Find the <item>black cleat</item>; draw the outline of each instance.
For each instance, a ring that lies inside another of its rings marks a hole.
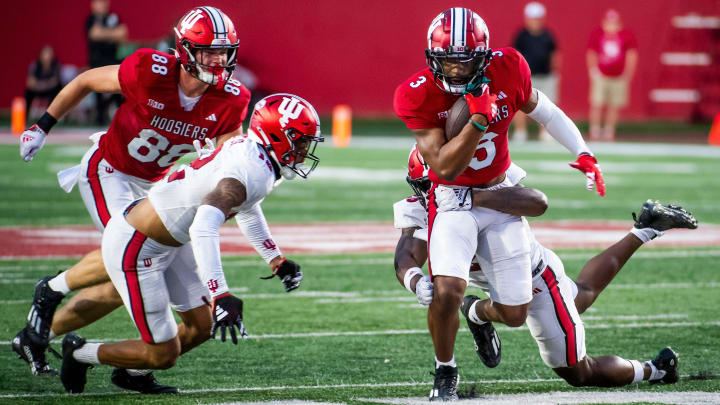
[[[77,361],[73,356],[73,352],[86,344],[85,339],[71,332],[65,335],[62,344],[62,355],[63,359],[60,376],[63,385],[68,393],[83,393],[87,379],[87,370],[93,365]]]
[[[43,342],[47,346],[49,343],[49,333],[54,313],[64,296],[64,294],[53,290],[49,287],[48,283],[54,276],[49,276],[39,280],[35,285],[33,300],[27,319],[27,325],[29,332],[33,335],[34,340]]]
[[[674,384],[679,380],[678,365],[678,355],[669,347],[663,348],[652,362],[655,367],[659,370],[665,371],[665,375],[661,379],[649,381],[650,384],[656,384],[660,383],[667,384]]]
[[[647,200],[642,206],[640,215],[638,217],[633,211],[632,216],[635,221],[634,227],[639,229],[646,228],[651,228],[662,232],[670,229],[679,228],[696,229],[698,224],[693,215],[677,205],[664,205],[657,201]]]
[[[138,376],[132,376],[124,369],[116,368],[111,375],[111,382],[115,385],[121,388],[147,394],[175,394],[179,392],[177,387],[162,385],[158,383],[152,373]]]
[[[429,401],[454,401],[459,399],[458,394],[458,385],[460,380],[457,367],[447,366],[441,366],[437,368],[436,367],[434,375],[435,376],[433,388],[430,394]]]
[[[461,311],[467,322],[468,327],[472,334],[474,340],[476,352],[482,361],[487,367],[492,368],[498,366],[501,360],[501,342],[495,329],[490,322],[480,325],[471,321],[469,317],[469,311],[472,304],[480,298],[473,295],[469,295],[464,297],[462,302]]]
[[[40,376],[49,375],[53,376],[58,375],[57,370],[51,368],[47,362],[45,356],[45,351],[48,346],[34,341],[26,326],[12,339],[12,350],[16,352],[20,358],[24,360],[30,365],[32,374]]]

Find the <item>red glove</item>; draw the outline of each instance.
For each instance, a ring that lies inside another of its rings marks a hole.
[[[486,84],[482,84],[482,94],[476,97],[469,93],[464,94],[471,115],[476,114],[484,115],[488,121],[488,125],[494,119],[498,112],[497,107],[495,103],[497,96],[493,94],[490,94],[489,88]]]
[[[606,192],[605,185],[601,170],[595,158],[588,154],[582,153],[584,154],[579,155],[577,161],[568,163],[570,166],[579,170],[585,174],[587,178],[587,189],[592,191],[594,183],[596,186],[596,192],[601,196],[605,196]]]

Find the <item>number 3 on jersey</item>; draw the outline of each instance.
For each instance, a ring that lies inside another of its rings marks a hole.
[[[475,170],[479,170],[491,165],[496,155],[496,148],[493,139],[500,135],[493,132],[487,132],[481,139],[476,149],[474,156],[470,162],[469,167]],[[483,149],[485,157],[480,160],[483,154]]]
[[[151,129],[144,129],[139,132],[139,137],[133,139],[128,145],[128,153],[134,158],[141,162],[146,163],[157,160],[157,165],[161,167],[166,167],[170,166],[181,157],[187,153],[193,151],[194,147],[189,144],[184,144],[174,145],[168,149],[166,154],[160,158],[161,152],[165,151],[168,147],[170,143],[164,136]]]

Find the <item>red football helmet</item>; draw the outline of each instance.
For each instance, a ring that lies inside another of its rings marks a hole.
[[[304,179],[318,166],[319,160],[314,154],[317,143],[325,141],[321,134],[319,117],[313,106],[303,99],[295,95],[284,93],[278,93],[266,97],[257,102],[251,117],[248,134],[260,142],[267,150],[274,161],[280,166],[282,175],[287,179],[291,179],[298,175]],[[308,161],[312,162],[309,167],[304,163]]]
[[[437,85],[445,91],[454,94],[463,94],[474,90],[479,87],[483,80],[484,73],[492,54],[489,44],[489,32],[484,20],[470,9],[455,7],[447,10],[437,16],[432,22],[428,31],[428,47],[425,52],[427,63],[433,74]],[[450,69],[450,64],[455,65],[455,69]]]
[[[235,66],[239,41],[232,21],[220,10],[214,7],[196,7],[184,15],[174,29],[176,36],[176,53],[184,69],[192,76],[208,84],[213,85],[221,84],[230,77]],[[225,65],[212,66],[201,64],[196,53],[205,49],[222,49],[227,51],[227,61]]]
[[[431,183],[428,176],[429,166],[425,163],[423,158],[419,152],[415,144],[411,149],[408,160],[408,173],[406,180],[424,207],[428,191],[431,187]]]

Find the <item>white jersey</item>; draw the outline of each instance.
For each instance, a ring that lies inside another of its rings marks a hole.
[[[237,136],[225,142],[214,154],[202,159],[197,159],[188,165],[183,166],[151,188],[149,195],[149,200],[165,226],[174,239],[183,244],[190,241],[189,229],[193,222],[196,212],[206,195],[215,189],[220,180],[232,177],[245,185],[247,196],[243,204],[232,208],[230,217],[242,212],[251,210],[262,201],[273,189],[276,183],[276,175],[269,157],[264,149],[254,141],[244,136]]]
[[[412,196],[397,202],[393,205],[394,215],[394,227],[397,229],[411,228],[416,227],[421,229],[416,230],[413,235],[415,238],[427,241],[427,211],[416,196]],[[542,246],[535,238],[532,232],[528,232],[530,245],[530,254],[533,279],[539,276],[544,264],[548,263],[547,255],[549,250]],[[475,264],[479,263],[474,257],[469,281],[477,286],[482,287],[487,285],[487,279]],[[526,219],[522,217],[523,225],[529,229],[529,225]]]

